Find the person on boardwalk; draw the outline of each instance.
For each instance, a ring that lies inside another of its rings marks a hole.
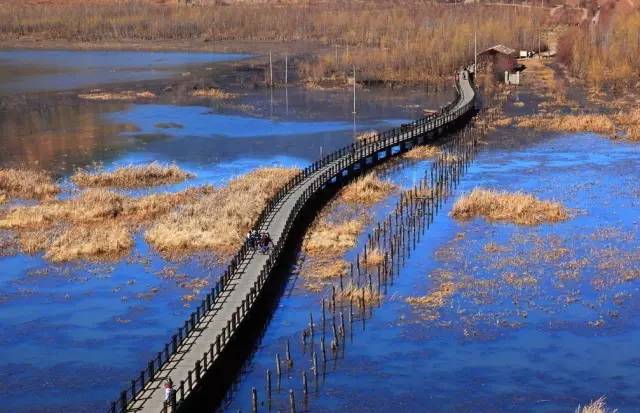
[[[273,243],[272,240],[270,236],[266,231],[265,233],[263,233],[260,241],[261,251],[264,254],[268,252],[270,245],[274,244]]]
[[[170,402],[173,391],[173,383],[171,379],[172,378],[168,378],[165,383],[164,385],[165,393],[165,403],[167,406]]]

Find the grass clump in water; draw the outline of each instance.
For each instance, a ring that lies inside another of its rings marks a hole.
[[[77,170],[71,178],[72,182],[81,187],[106,187],[135,188],[168,184],[173,183],[178,183],[195,176],[184,171],[174,164],[164,165],[157,162],[153,162],[146,165],[130,165],[118,168],[112,172],[91,172],[81,169]]]
[[[411,305],[424,308],[430,310],[435,310],[445,306],[458,289],[455,283],[451,282],[442,282],[435,289],[425,296],[413,297],[409,297],[405,300]]]
[[[64,262],[84,258],[107,259],[115,259],[127,252],[133,247],[133,241],[131,231],[121,223],[112,222],[98,226],[73,226],[54,239],[45,254],[45,258],[54,262]]]
[[[336,295],[337,299],[345,301],[352,300],[359,307],[361,307],[364,299],[364,305],[367,306],[373,305],[379,303],[383,296],[383,295],[374,288],[370,288],[367,286],[359,286],[350,282],[342,290],[338,290]]]
[[[157,97],[153,92],[147,91],[125,91],[115,92],[95,91],[91,91],[93,92],[78,95],[79,98],[87,100],[100,101],[131,101],[139,99],[152,99]]]
[[[616,413],[619,411],[616,409],[611,409],[607,408],[606,403],[606,398],[603,396],[592,402],[582,407],[580,405],[575,411],[575,413]]]
[[[325,221],[321,219],[313,226],[305,239],[303,243],[303,250],[308,254],[313,256],[340,255],[344,253],[355,246],[357,241],[358,236],[364,228],[365,222],[365,218],[360,219],[352,219],[338,223],[333,223]]]
[[[570,218],[567,209],[561,204],[557,202],[540,200],[529,194],[519,192],[511,193],[480,188],[476,188],[470,193],[457,200],[450,215],[457,219],[469,219],[480,215],[492,221],[506,221],[522,225],[535,225],[547,222],[558,222]]]
[[[197,89],[191,92],[191,96],[196,97],[205,97],[217,100],[224,100],[231,99],[235,97],[235,95],[231,93],[222,91],[222,90],[212,87],[209,88]]]
[[[50,175],[42,171],[38,171],[18,169],[0,169],[0,203],[8,198],[39,199],[53,197],[61,191],[58,186],[53,180]]]
[[[420,146],[416,146],[401,156],[407,159],[416,160],[429,159],[434,158],[438,156],[442,153],[441,149],[435,146],[431,145],[424,145]]]
[[[227,187],[202,197],[195,202],[183,206],[160,220],[145,233],[145,239],[155,248],[164,253],[184,252],[209,249],[222,254],[233,253],[242,243],[246,234],[254,223],[270,198],[292,178],[299,172],[296,168],[261,168],[232,180]]]
[[[340,199],[348,203],[355,204],[359,204],[372,205],[387,197],[396,187],[392,182],[381,180],[376,174],[370,173],[356,180],[344,188],[339,195]]]

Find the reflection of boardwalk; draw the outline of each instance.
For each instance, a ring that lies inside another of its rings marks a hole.
[[[249,251],[242,255],[225,278],[224,286],[213,291],[191,320],[186,322],[184,331],[189,333],[181,340],[173,338],[173,342],[165,347],[165,351],[158,354],[158,362],[152,361],[148,369],[141,374],[143,386],[137,381],[132,384],[132,388],[122,393],[120,399],[112,405],[112,412],[134,411],[159,413],[163,410],[164,398],[163,382],[170,377],[177,386],[176,402],[186,399],[195,390],[204,375],[216,362],[225,345],[248,314],[270,272],[272,263],[276,261],[289,233],[294,220],[309,199],[333,182],[338,185],[343,176],[360,172],[377,162],[382,154],[386,158],[395,155],[398,148],[403,149],[424,142],[427,136],[462,121],[473,109],[475,94],[467,71],[462,71],[458,74],[461,79],[458,83],[459,95],[455,102],[444,109],[440,115],[432,115],[337,151],[304,171],[283,192],[277,201],[270,206],[260,222],[260,230],[269,232],[275,245],[274,250],[270,255]]]

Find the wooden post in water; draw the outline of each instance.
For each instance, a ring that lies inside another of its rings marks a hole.
[[[296,412],[295,403],[294,393],[292,389],[290,389],[289,392],[290,410],[291,413],[295,413]]]
[[[258,408],[257,391],[255,387],[253,387],[252,390],[252,409],[253,413],[257,413]]]
[[[271,398],[271,372],[268,368],[266,371],[266,392],[268,400],[272,399]]]

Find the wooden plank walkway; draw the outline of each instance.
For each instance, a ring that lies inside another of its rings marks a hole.
[[[132,412],[157,413],[170,410],[165,407],[164,383],[169,376],[176,387],[176,403],[187,398],[197,388],[199,380],[217,359],[237,327],[248,314],[268,276],[271,266],[278,257],[287,239],[293,221],[310,197],[335,178],[339,178],[346,173],[360,172],[367,167],[366,160],[384,151],[391,156],[391,148],[409,142],[414,143],[418,137],[455,123],[473,109],[475,94],[467,70],[458,72],[458,97],[454,104],[444,110],[440,115],[428,117],[397,129],[391,134],[383,134],[378,138],[346,148],[332,155],[307,175],[303,174],[261,220],[260,230],[269,232],[275,245],[270,255],[247,250],[226,277],[222,287],[202,304],[202,314],[198,308],[198,317],[185,322],[185,336],[178,340],[173,336],[173,346],[166,346],[163,359],[163,352],[158,353],[158,370],[152,365],[141,373],[140,386],[136,389],[136,380],[132,381],[132,388],[121,395],[119,400],[112,403],[110,412]]]

